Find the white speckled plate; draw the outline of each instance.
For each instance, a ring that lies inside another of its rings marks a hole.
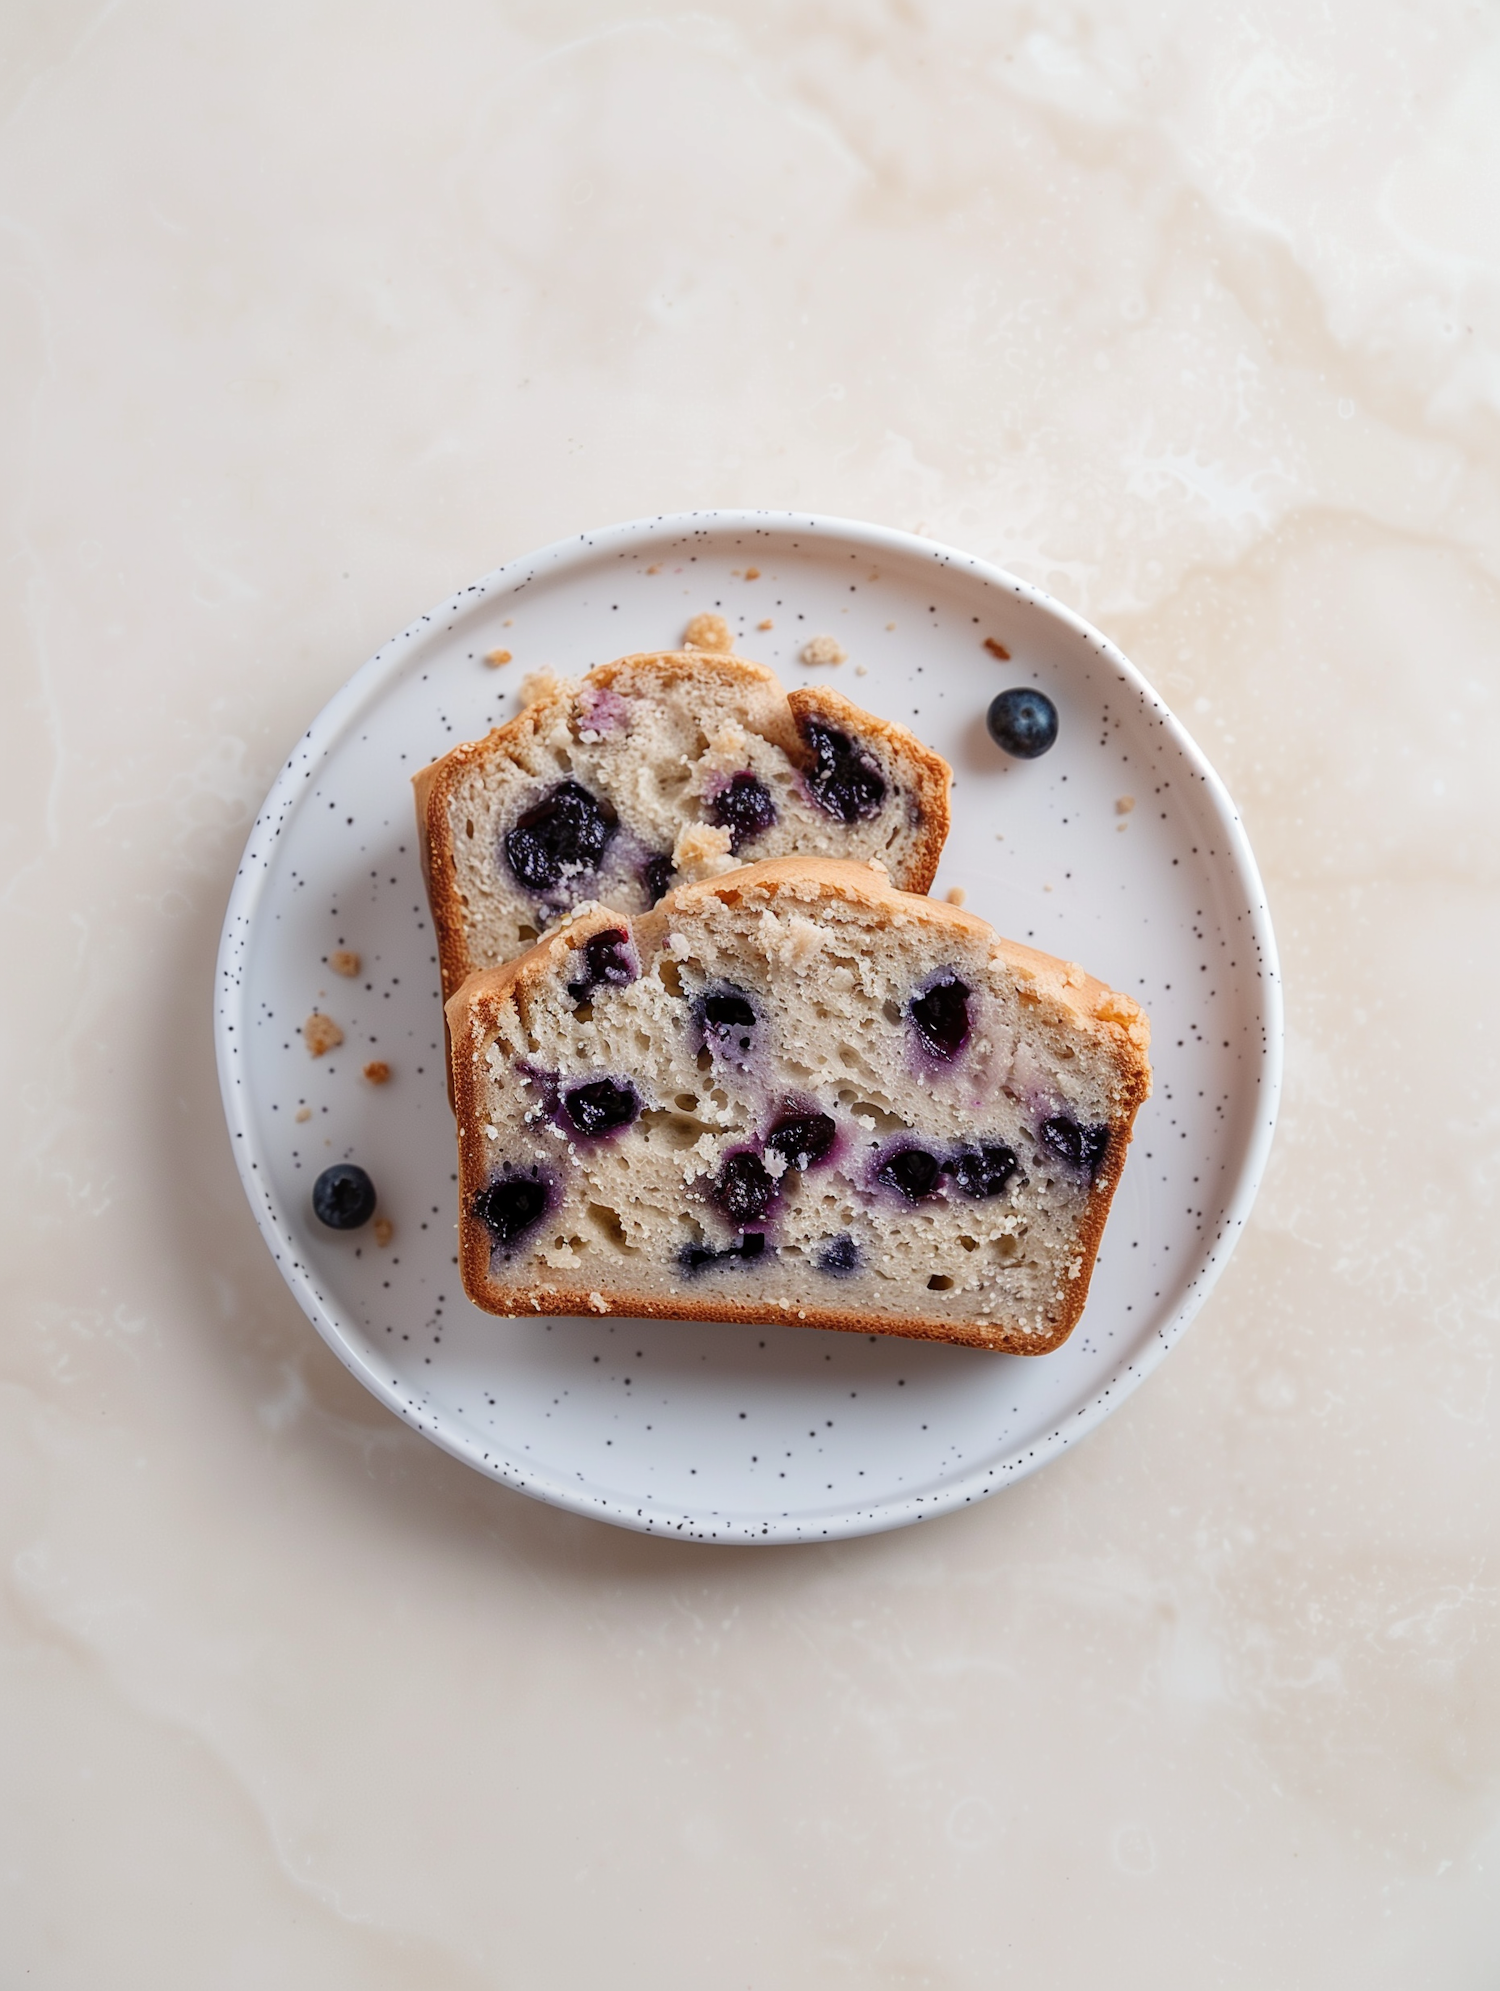
[[[216,981],[218,1052],[226,1115],[252,1210],[292,1291],[337,1355],[395,1413],[477,1469],[537,1498],[639,1529],[739,1543],[826,1539],[926,1520],[990,1494],[1061,1452],[1116,1407],[1170,1349],[1222,1269],[1246,1219],[1271,1139],[1281,1068],[1281,1011],[1273,939],[1255,863],[1230,799],[1192,742],[1122,655],[1074,615],[996,568],[925,540],[871,526],[784,514],[707,513],[636,522],[555,545],[477,582],[388,643],[327,706],[295,748],[253,828],[227,914]],[[454,1260],[454,1133],[445,1095],[438,969],[419,870],[408,776],[426,761],[515,711],[519,676],[541,664],[572,675],[625,652],[676,645],[691,614],[711,608],[728,618],[741,652],[805,681],[797,653],[812,634],[833,634],[849,655],[833,681],[870,710],[908,723],[955,767],[954,826],[936,889],[962,886],[970,910],[1136,995],[1152,1016],[1155,1095],[1142,1112],[1082,1321],[1062,1351],[1034,1360],[845,1333],[613,1319],[495,1320],[466,1302]],[[1059,744],[1034,763],[1008,762],[987,738],[983,714],[996,691],[1027,682],[1043,686],[1061,711]],[[309,1190],[322,1167],[346,1157],[370,1171],[394,1237],[327,1232],[311,1217]],[[300,1027],[316,1006],[342,1025],[343,1046],[314,1061]],[[358,950],[364,971],[342,980],[326,964],[336,948]],[[360,1075],[377,1058],[394,1074],[378,1088]],[[516,661],[492,671],[483,655],[503,646]]]

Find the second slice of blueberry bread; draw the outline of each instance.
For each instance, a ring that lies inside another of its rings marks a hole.
[[[579,903],[594,898],[628,915],[649,909],[674,882],[752,861],[796,853],[883,861],[899,887],[923,893],[932,883],[948,828],[949,767],[905,729],[878,719],[821,684],[785,694],[772,671],[743,659],[698,651],[634,655],[593,670],[579,683],[560,681],[488,737],[458,747],[415,777],[419,829],[446,998],[470,972],[512,959]]]
[[[632,918],[592,905],[509,966],[472,977],[447,1005],[460,1139],[460,1266],[469,1296],[493,1313],[607,1313],[804,1324],[909,1335],[1032,1354],[1056,1348],[1077,1321],[1138,1108],[1149,1092],[1148,1023],[1136,1004],[1070,965],[1002,939],[981,919],[889,887],[869,865],[787,858],[678,888],[654,910]]]

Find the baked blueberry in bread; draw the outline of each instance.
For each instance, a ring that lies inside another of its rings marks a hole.
[[[676,888],[654,909],[631,916],[591,904],[511,964],[472,976],[448,1003],[460,1153],[460,1259],[467,1292],[492,1313],[600,1313],[768,1321],[901,1334],[1031,1354],[1056,1348],[1077,1321],[1137,1110],[1150,1090],[1147,1020],[1136,1005],[1070,965],[1002,939],[979,918],[892,888],[870,865],[792,857]]]
[[[473,971],[512,959],[579,903],[593,898],[629,915],[648,910],[675,883],[744,863],[795,853],[883,861],[897,885],[919,893],[930,886],[947,832],[949,768],[904,729],[877,719],[823,685],[784,693],[772,671],[732,656],[686,652],[631,656],[590,672],[580,683],[559,682],[487,738],[459,747],[415,777],[419,827],[446,997]]]

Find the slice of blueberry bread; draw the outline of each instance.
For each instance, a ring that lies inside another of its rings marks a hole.
[[[673,883],[765,858],[798,853],[884,861],[898,886],[924,892],[932,881],[948,828],[949,767],[905,730],[871,716],[825,686],[784,693],[773,672],[735,657],[687,652],[631,656],[594,670],[580,683],[557,681],[507,725],[450,753],[415,777],[418,821],[446,996],[471,972],[512,959],[577,905],[592,898],[630,915],[650,908]]]
[[[605,1313],[798,1323],[955,1341],[1031,1354],[1056,1348],[1077,1321],[1137,1110],[1150,1091],[1147,1020],[1136,1004],[1070,965],[1002,939],[981,919],[892,888],[868,864],[784,858],[675,889],[655,910],[629,918],[592,905],[509,966],[474,975],[448,1004],[460,1154],[460,1253],[465,1289],[493,1313]]]

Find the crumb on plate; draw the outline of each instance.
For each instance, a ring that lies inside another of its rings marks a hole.
[[[812,667],[841,665],[846,659],[847,653],[834,637],[827,635],[820,635],[812,638],[804,645],[800,653],[800,659],[803,664]]]
[[[485,653],[484,661],[490,668],[500,668],[512,661],[512,653],[509,649],[499,648]]]
[[[704,612],[696,615],[690,620],[684,632],[683,641],[686,648],[728,653],[732,648],[732,634],[724,618],[712,612]]]
[[[373,1225],[373,1232],[377,1245],[383,1248],[389,1245],[394,1234],[394,1223],[388,1218],[381,1216],[375,1219]]]
[[[993,637],[986,637],[983,642],[983,648],[998,660],[1009,661],[1011,657],[1010,651],[997,639]]]
[[[303,1103],[298,1109],[294,1117],[298,1123],[304,1123],[312,1118],[312,1109]]]
[[[343,977],[350,978],[357,977],[361,971],[362,959],[358,952],[346,949],[338,949],[328,956],[328,964],[334,972]]]
[[[762,631],[768,631],[774,627],[772,618],[766,618],[757,623],[757,628]]]
[[[1132,795],[1125,794],[1118,797],[1115,804],[1116,813],[1122,817],[1130,814],[1136,806],[1135,799]]]
[[[948,888],[945,894],[946,902],[955,907],[960,908],[964,906],[967,896],[965,888],[960,885],[955,885]]]
[[[391,1078],[391,1066],[383,1060],[372,1060],[363,1067],[363,1077],[372,1085],[384,1085]]]
[[[303,1024],[304,1041],[309,1052],[314,1057],[319,1057],[344,1042],[344,1032],[334,1020],[321,1012],[313,1011]]]

